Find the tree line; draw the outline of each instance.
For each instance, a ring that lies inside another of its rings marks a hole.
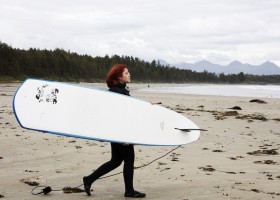
[[[241,73],[228,75],[211,73],[206,71],[202,72],[196,72],[189,70],[180,69],[170,66],[161,65],[159,62],[154,60],[150,62],[145,61],[136,57],[128,56],[121,56],[117,55],[100,57],[100,56],[93,57],[89,55],[80,55],[74,52],[67,51],[58,48],[53,50],[43,50],[32,48],[25,50],[12,47],[4,43],[0,42],[0,81],[10,81],[19,80],[21,81],[27,78],[37,78],[71,82],[104,82],[106,75],[111,67],[115,64],[120,63],[127,65],[132,76],[134,82],[144,82],[179,83],[190,83],[188,82],[200,83],[280,83],[280,75],[268,75],[258,76]]]

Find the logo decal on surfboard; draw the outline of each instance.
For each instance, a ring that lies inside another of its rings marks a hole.
[[[161,121],[160,124],[161,129],[163,132],[164,128],[164,121]]]
[[[54,104],[58,103],[57,102],[57,95],[59,92],[60,91],[56,88],[49,88],[49,85],[47,84],[46,84],[42,85],[43,86],[37,88],[37,93],[36,98],[40,104],[40,102],[50,102]]]

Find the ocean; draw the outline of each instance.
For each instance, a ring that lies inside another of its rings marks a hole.
[[[180,84],[176,85],[177,84],[173,84],[169,86],[155,87],[152,86],[147,88],[138,90],[139,91],[143,92],[162,93],[166,93],[187,94],[206,95],[227,96],[245,97],[268,98],[280,98],[280,85],[231,85],[209,84],[183,84],[185,85]]]

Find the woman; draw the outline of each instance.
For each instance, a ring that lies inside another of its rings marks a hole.
[[[141,198],[145,198],[146,194],[135,191],[133,185],[134,163],[135,156],[134,155],[134,146],[129,144],[111,143],[111,160],[107,162],[102,165],[94,172],[88,176],[83,177],[84,189],[89,197],[91,195],[90,190],[92,183],[102,176],[106,174],[121,165],[122,161],[124,161],[124,165],[123,172],[125,187],[125,192],[124,197]],[[129,92],[126,87],[126,84],[130,82],[130,74],[126,66],[122,64],[115,64],[111,69],[108,74],[106,78],[106,82],[109,88],[109,91],[119,93],[125,95],[130,96]]]

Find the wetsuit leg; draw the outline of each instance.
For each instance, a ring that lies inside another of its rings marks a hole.
[[[133,183],[134,169],[134,159],[135,161],[134,146],[132,145],[123,145],[121,149],[122,149],[121,153],[124,161],[123,171],[123,175],[125,184],[125,189],[126,193],[129,193],[134,191]]]
[[[92,183],[99,178],[104,175],[113,170],[119,166],[120,166],[123,160],[122,155],[120,152],[118,145],[120,145],[121,144],[111,143],[111,160],[107,162],[102,165],[95,171],[87,177],[87,180],[91,183]]]

